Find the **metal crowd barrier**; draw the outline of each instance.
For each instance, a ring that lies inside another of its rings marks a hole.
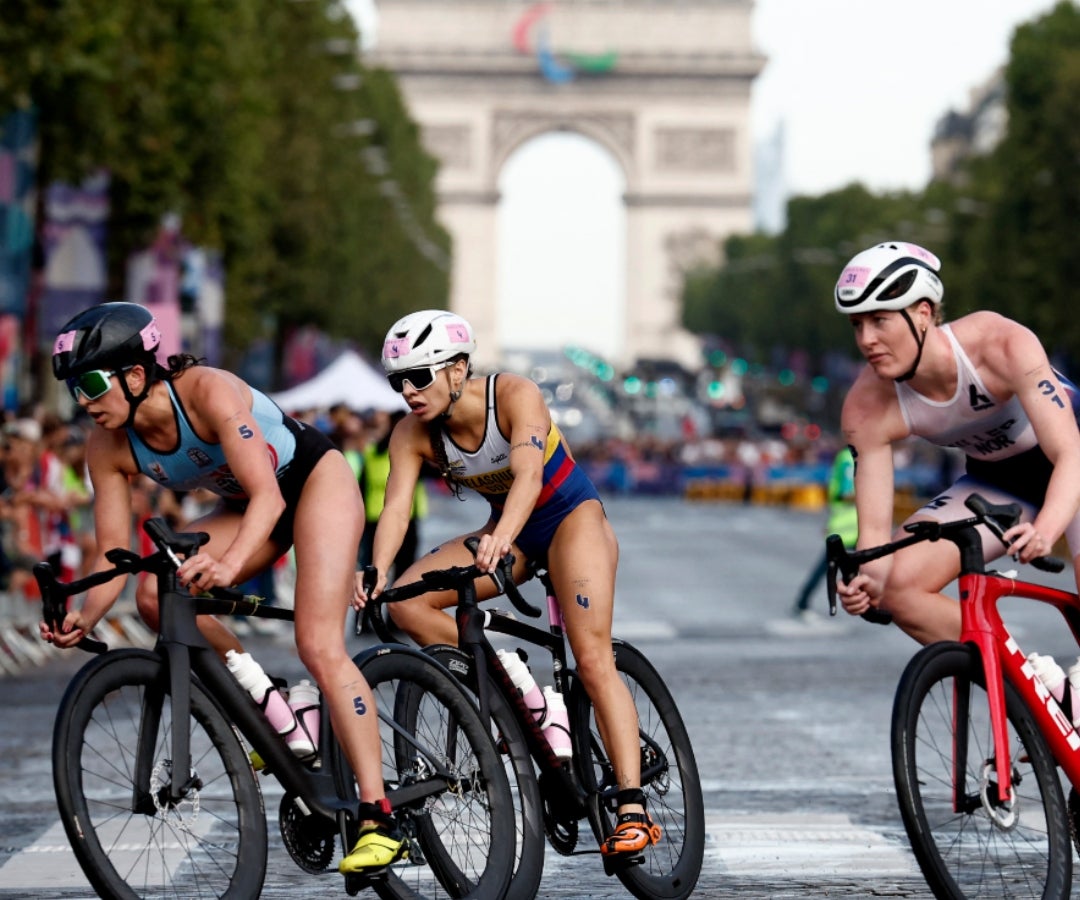
[[[0,594],[0,678],[14,676],[71,652],[59,649],[40,639],[38,625],[41,618],[41,604],[37,598],[30,598],[3,590]],[[156,637],[142,622],[135,607],[133,582],[129,581],[121,597],[94,631],[94,635],[112,648],[125,646],[152,647]]]

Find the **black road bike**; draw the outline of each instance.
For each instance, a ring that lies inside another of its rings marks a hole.
[[[431,591],[456,591],[458,646],[438,645],[424,648],[474,691],[482,717],[492,723],[492,732],[503,755],[514,794],[516,829],[514,873],[507,896],[516,900],[534,898],[542,877],[545,833],[549,844],[563,856],[599,852],[597,848],[579,849],[579,821],[587,819],[598,844],[613,831],[616,821],[616,778],[596,725],[592,704],[572,666],[559,605],[547,571],[532,569],[545,588],[549,621],[547,629],[527,624],[508,612],[478,607],[475,580],[489,576],[473,565],[426,572],[419,582],[389,588],[364,610],[367,621],[384,642],[395,638],[383,615],[382,604],[407,599]],[[634,700],[638,714],[642,779],[648,812],[664,831],[662,841],[631,859],[604,858],[605,872],[616,876],[633,895],[644,900],[689,898],[700,874],[705,844],[704,806],[697,766],[687,730],[669,689],[643,652],[618,638],[612,642],[616,668]],[[553,687],[563,695],[568,712],[573,754],[569,762],[557,758],[488,639],[488,633],[496,633],[536,648],[549,656]],[[535,619],[543,613],[521,595],[512,577],[513,555],[504,559],[493,577],[499,592],[506,595],[520,615]],[[465,542],[474,554],[479,540],[471,536]],[[364,572],[369,586],[373,584],[374,570]]]
[[[354,776],[334,736],[323,700],[318,759],[298,760],[203,637],[195,622],[198,614],[233,614],[292,619],[292,611],[265,606],[235,591],[218,590],[197,599],[177,583],[178,564],[209,539],[204,533],[174,533],[160,518],[144,526],[157,548],[145,557],[119,548],[106,554],[113,568],[70,583],[59,583],[47,563],[34,569],[43,597],[45,618],[55,629],[62,622],[69,597],[124,574],[147,572],[157,578],[160,602],[158,638],[155,648],[106,650],[105,645],[85,637],[79,646],[96,654],[72,679],[60,704],[55,723],[52,752],[55,791],[63,824],[81,867],[98,895],[111,898],[257,898],[263,887],[269,846],[262,792],[249,753],[255,751],[284,789],[278,819],[284,844],[298,867],[314,875],[329,870],[338,845],[345,854],[356,840],[358,794]],[[381,764],[386,792],[409,844],[408,858],[374,875],[345,875],[343,888],[350,896],[369,888],[386,898],[502,898],[512,873],[514,813],[506,772],[470,696],[432,657],[396,644],[370,648],[354,658],[376,696],[383,752]]]

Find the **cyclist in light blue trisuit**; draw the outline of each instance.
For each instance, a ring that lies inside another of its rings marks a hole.
[[[326,697],[334,729],[360,785],[361,840],[341,864],[343,872],[379,870],[400,857],[406,845],[396,830],[381,778],[381,748],[373,694],[344,647],[344,624],[363,516],[357,483],[345,459],[322,433],[288,417],[268,398],[229,372],[201,365],[191,355],[171,355],[165,368],[156,359],[161,334],[149,310],[133,303],[106,303],[81,312],[62,328],[53,350],[53,374],[66,382],[73,398],[97,425],[87,441],[87,462],[94,488],[94,517],[98,551],[94,572],[112,567],[103,554],[112,548],[132,545],[132,479],[143,474],[164,487],[185,491],[204,486],[223,499],[217,508],[184,528],[209,533],[210,541],[178,568],[179,580],[194,593],[242,583],[264,570],[295,544],[297,566],[295,626],[298,655]],[[124,583],[122,577],[90,590],[81,608],[69,612],[58,634],[41,622],[42,637],[61,647],[72,647],[100,621],[117,599]],[[202,616],[198,625],[218,654],[242,649],[235,636],[214,617]],[[155,580],[147,579],[138,587],[137,600],[142,617],[156,627],[158,612]]]
[[[835,309],[850,317],[858,348],[868,362],[845,398],[841,427],[856,459],[855,486],[860,548],[887,543],[893,531],[893,443],[916,434],[940,446],[958,448],[966,454],[966,474],[908,519],[946,521],[969,516],[963,500],[975,491],[994,503],[1019,502],[1024,510],[1022,522],[1007,532],[1008,550],[984,529],[984,549],[987,561],[1008,552],[1024,562],[1050,553],[1057,540],[1065,535],[1080,579],[1080,432],[1076,422],[1077,388],[1051,367],[1041,341],[1023,325],[990,311],[973,312],[948,325],[941,322],[942,287],[939,259],[924,248],[906,242],[888,242],[858,253],[843,270],[835,290]],[[858,615],[873,607],[888,612],[907,633],[923,643],[960,638],[959,604],[940,592],[959,574],[959,550],[949,541],[921,543],[865,565],[849,585],[837,584],[846,611]]]

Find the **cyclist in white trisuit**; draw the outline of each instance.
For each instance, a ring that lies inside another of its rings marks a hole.
[[[967,473],[908,519],[946,521],[970,515],[963,500],[975,491],[994,503],[1019,502],[1023,509],[1022,522],[1007,532],[1008,550],[984,528],[984,550],[988,561],[1008,552],[1024,562],[1050,553],[1057,540],[1065,535],[1080,583],[1080,436],[1075,415],[1080,396],[1075,386],[1052,368],[1040,340],[1023,325],[990,311],[974,312],[948,325],[942,324],[940,262],[931,252],[910,243],[889,241],[859,253],[844,267],[835,290],[835,309],[850,317],[858,348],[867,361],[848,394],[842,412],[842,430],[856,458],[855,485],[860,547],[874,547],[893,538],[893,444],[912,435],[965,452]],[[940,592],[959,574],[959,552],[951,542],[923,542],[862,566],[850,584],[837,583],[843,607],[855,616],[873,608],[888,612],[903,630],[922,643],[959,638],[961,619],[958,603]]]
[[[545,565],[554,583],[579,676],[592,701],[601,736],[611,758],[618,786],[616,826],[600,845],[603,855],[638,854],[661,839],[661,830],[646,812],[641,788],[638,722],[633,699],[616,671],[611,637],[618,544],[595,487],[579,466],[551,416],[538,386],[526,377],[506,373],[471,379],[470,355],[475,351],[475,336],[467,320],[444,310],[423,310],[404,317],[389,328],[381,359],[391,386],[402,394],[411,412],[395,426],[390,443],[391,466],[384,507],[374,538],[373,561],[379,577],[370,597],[378,597],[407,527],[415,485],[425,462],[439,470],[455,494],[465,487],[475,490],[489,503],[489,521],[474,532],[480,539],[475,561],[488,572],[511,550],[516,558],[515,575],[520,581],[528,559]],[[418,644],[457,643],[456,623],[442,611],[458,601],[454,592],[432,592],[392,606],[391,617]],[[415,581],[424,571],[472,562],[462,536],[447,541],[398,576],[403,583]],[[368,597],[358,577],[354,604],[361,607]],[[479,600],[489,599],[492,588],[478,581]]]

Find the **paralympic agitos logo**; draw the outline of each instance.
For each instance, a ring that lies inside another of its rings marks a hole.
[[[536,3],[527,8],[515,25],[513,31],[513,43],[516,50],[523,55],[535,55],[542,75],[548,81],[554,83],[565,83],[571,81],[580,74],[594,75],[607,73],[615,67],[618,55],[615,50],[599,54],[584,54],[565,51],[556,52],[551,49],[549,29],[545,20],[552,8],[552,3]]]

